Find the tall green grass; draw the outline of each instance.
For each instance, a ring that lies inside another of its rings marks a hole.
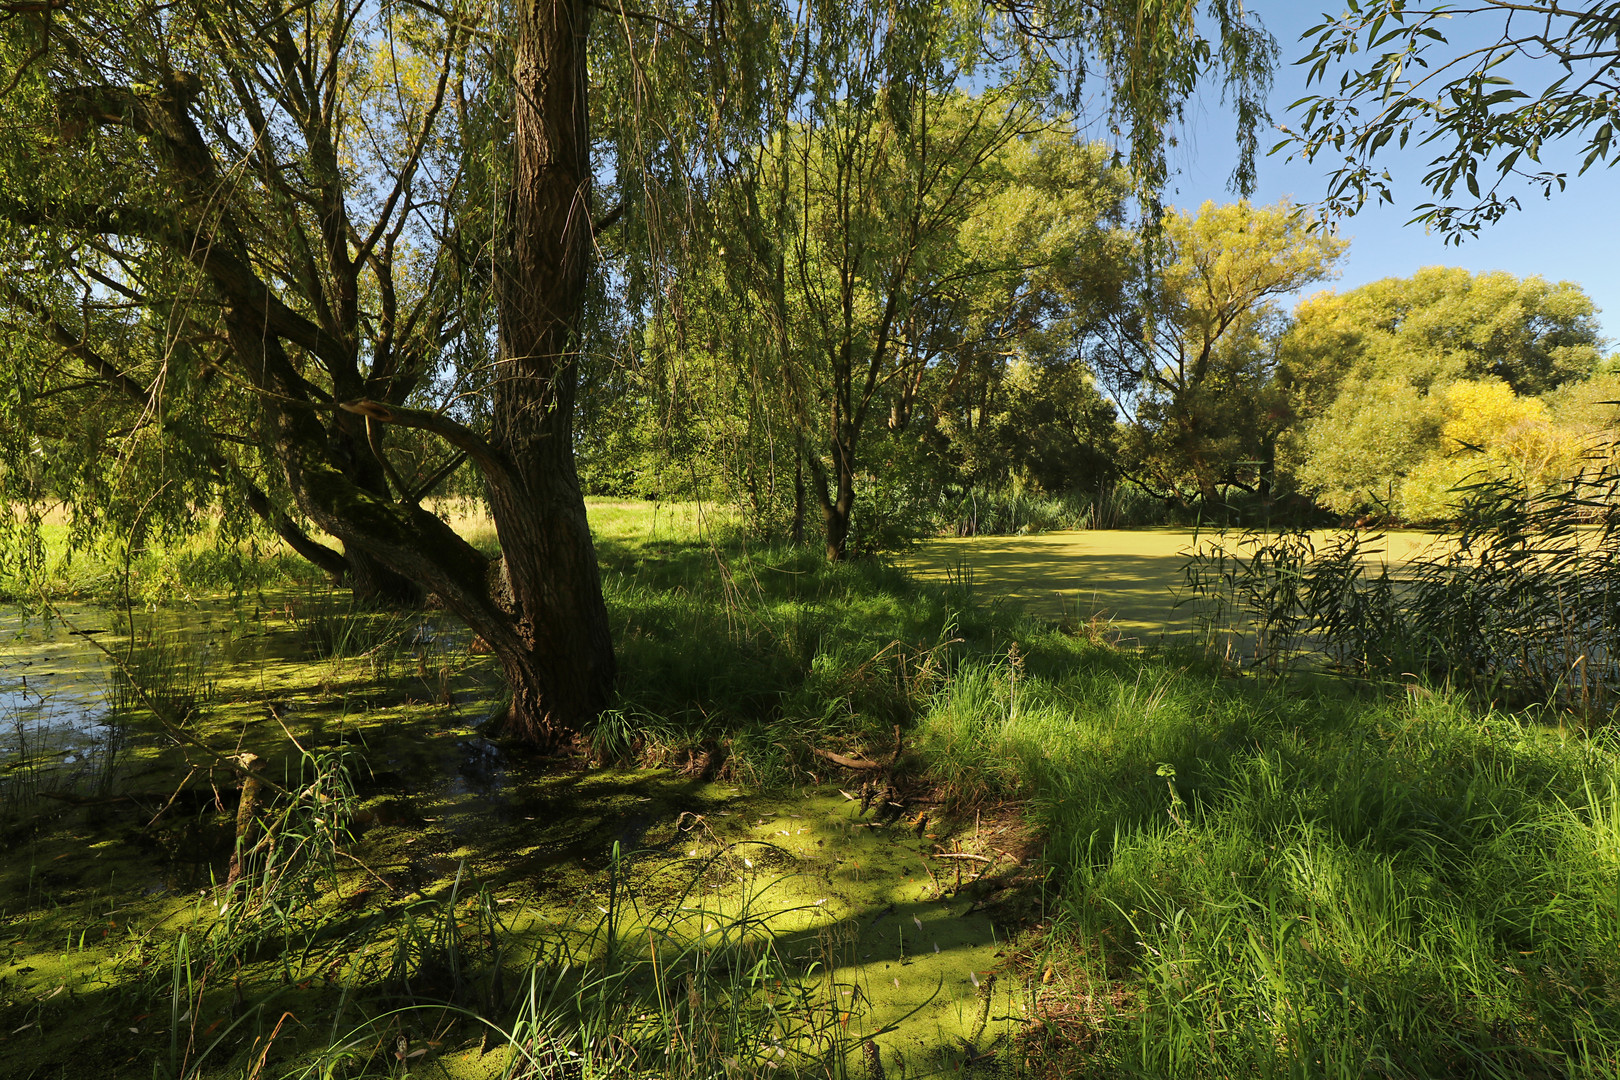
[[[0,560],[0,602],[28,603],[43,598],[81,597],[112,605],[136,604],[171,606],[209,596],[236,595],[325,581],[325,575],[268,534],[255,531],[240,540],[223,541],[217,525],[174,543],[150,542],[133,551],[125,551],[120,539],[100,540],[75,549],[67,524],[50,520],[40,527],[37,550],[29,560]]]
[[[1612,740],[1560,733],[1529,716],[1476,708],[1465,696],[1401,686],[1389,691],[1319,678],[1230,679],[1222,666],[1187,657],[1127,654],[998,612],[962,611],[960,591],[924,592],[877,565],[822,569],[811,556],[773,550],[722,560],[712,550],[628,574],[612,592],[626,629],[627,696],[674,739],[699,731],[743,747],[751,776],[780,778],[784,748],[840,737],[882,746],[886,727],[899,722],[936,783],[961,807],[1022,799],[1044,836],[1050,885],[1050,965],[1034,1011],[1043,1054],[1030,1062],[1037,1073],[1164,1076],[1614,1076],[1620,1057],[1620,777]],[[909,682],[885,649],[902,642],[930,661],[926,682]]]
[[[768,845],[731,845],[698,862],[672,861],[662,870],[658,904],[640,899],[650,882],[643,870],[633,890],[615,845],[604,906],[563,925],[503,914],[491,892],[457,877],[449,888],[365,918],[297,918],[311,909],[296,891],[289,897],[279,952],[280,986],[265,977],[262,937],[241,920],[200,912],[192,933],[183,933],[145,980],[153,1008],[168,1007],[168,1047],[153,1063],[152,1075],[163,1080],[441,1076],[542,1077],[851,1077],[860,1046],[873,1047],[894,1029],[867,1024],[861,988],[836,976],[845,944],[834,929],[790,958],[780,946],[772,923],[794,911],[774,902],[769,889],[722,902],[705,887],[706,877],[743,873]],[[318,1014],[286,986],[306,990],[318,979],[332,985]],[[277,881],[261,871],[250,895]]]
[[[1095,657],[1048,637],[1037,639],[1025,661],[966,665],[922,718],[920,739],[943,780],[960,799],[1026,797],[1045,834],[1064,977],[1038,1010],[1050,1030],[1048,1074],[1184,1076],[1613,1076],[1620,1061],[1620,781],[1612,745],[1564,737],[1512,715],[1474,712],[1458,698],[1420,693],[1396,699],[1358,698],[1335,683],[1238,682],[1161,661]]]
[[[956,653],[969,641],[990,641],[1000,624],[986,613],[965,611],[946,593],[919,589],[899,570],[872,559],[828,566],[820,552],[804,548],[720,546],[661,544],[655,557],[636,547],[602,545],[606,591],[621,667],[618,705],[590,733],[601,757],[675,761],[701,745],[723,750],[731,775],[762,784],[782,783],[803,775],[813,746],[893,746],[895,725],[908,725],[931,697]]]
[[[1179,512],[1134,483],[1121,482],[1093,491],[1078,490],[1052,493],[1034,493],[1006,488],[990,489],[973,488],[941,505],[933,531],[958,536],[1030,534],[1058,530],[1112,529],[1171,524],[1189,524],[1197,520],[1197,511]]]

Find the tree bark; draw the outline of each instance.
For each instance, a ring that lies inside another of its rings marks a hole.
[[[514,174],[503,249],[496,270],[500,335],[490,437],[486,440],[443,417],[372,402],[347,402],[343,409],[380,422],[405,424],[437,432],[469,455],[485,477],[492,515],[503,552],[497,583],[479,555],[432,515],[420,510],[395,511],[393,525],[410,534],[410,546],[394,555],[409,577],[426,582],[490,647],[503,666],[512,699],[495,730],[546,750],[562,747],[609,703],[616,667],[600,576],[573,457],[573,427],[578,368],[578,341],[591,253],[586,54],[589,8],[583,0],[534,0],[519,9],[514,65]],[[373,551],[389,547],[373,535],[364,545]]]
[[[520,7],[514,70],[514,182],[507,249],[498,286],[501,347],[494,401],[494,443],[511,467],[488,476],[492,513],[505,555],[503,570],[513,614],[512,634],[488,640],[506,669],[513,697],[502,727],[509,733],[538,744],[554,746],[607,706],[616,669],[600,577],[573,458],[573,421],[578,368],[578,340],[591,254],[587,54],[589,7],[585,0],[532,0]]]
[[[840,438],[833,443],[833,476],[829,477],[825,468],[815,455],[810,456],[811,471],[818,502],[822,510],[825,536],[825,553],[829,562],[841,562],[847,558],[849,536],[854,499],[854,473],[853,448]]]

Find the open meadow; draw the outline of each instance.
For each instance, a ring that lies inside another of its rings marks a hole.
[[[1189,553],[1210,550],[1217,543],[1235,544],[1242,531],[1159,527],[1132,529],[1061,530],[1030,535],[929,539],[909,548],[899,563],[922,581],[966,587],[983,602],[1011,604],[1032,615],[1057,622],[1094,623],[1098,630],[1127,644],[1202,641],[1211,631],[1185,574]],[[1380,531],[1359,557],[1372,571],[1387,565],[1395,576],[1416,556],[1433,555],[1445,542],[1434,533],[1409,530]],[[1323,529],[1308,534],[1320,548],[1336,535]]]

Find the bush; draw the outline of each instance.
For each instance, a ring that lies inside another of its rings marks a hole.
[[[1620,472],[1607,465],[1561,489],[1533,495],[1508,480],[1488,479],[1449,491],[1462,516],[1445,555],[1409,562],[1399,578],[1369,572],[1362,558],[1384,539],[1376,534],[1344,533],[1319,552],[1307,533],[1249,533],[1193,557],[1187,568],[1189,587],[1222,612],[1245,611],[1256,631],[1256,658],[1271,667],[1288,665],[1307,642],[1317,642],[1341,669],[1370,678],[1407,679],[1414,675],[1471,693],[1480,703],[1551,707],[1591,721],[1607,721],[1620,705],[1620,621],[1615,618],[1620,576]]]

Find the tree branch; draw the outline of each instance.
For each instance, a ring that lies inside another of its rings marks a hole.
[[[468,456],[464,451],[455,455],[444,465],[427,478],[409,497],[412,503],[420,503],[421,499],[427,496],[449,477],[467,460]]]
[[[510,481],[511,471],[503,455],[476,432],[440,413],[391,405],[365,399],[339,403],[342,410],[379,422],[423,430],[437,435],[464,452],[487,474]]]

